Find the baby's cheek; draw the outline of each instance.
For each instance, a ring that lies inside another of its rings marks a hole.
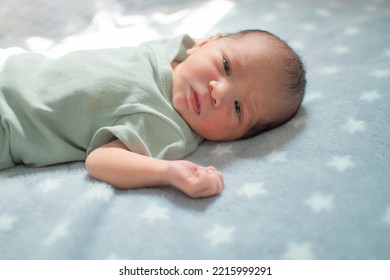
[[[219,141],[225,139],[227,130],[226,132],[225,124],[221,122],[206,121],[199,125],[199,131],[198,133],[202,135],[205,138],[209,140]]]

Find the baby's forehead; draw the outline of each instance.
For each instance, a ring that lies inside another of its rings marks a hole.
[[[278,62],[280,55],[281,57],[280,49],[277,45],[273,40],[268,39],[264,36],[244,35],[246,36],[234,37],[226,37],[223,43],[224,47],[231,51],[235,55],[241,58],[241,60],[245,59],[248,60],[247,63],[259,63],[263,61],[269,60],[273,60],[274,62]],[[245,63],[245,60],[240,62]]]
[[[241,48],[235,48],[232,53],[233,55],[232,60],[234,60],[241,73],[242,74],[251,76],[257,73],[258,75],[265,76],[274,76],[274,75],[282,77],[284,74],[284,70],[283,63],[276,53],[271,49],[262,47],[257,49],[250,46],[249,47],[242,44]],[[258,77],[252,78],[257,82]]]
[[[262,48],[260,47],[268,46],[277,47],[278,43],[278,40],[267,35],[253,34],[243,34],[239,35],[232,35],[226,36],[220,39],[225,39],[226,44],[237,44],[243,46],[249,46],[254,48],[255,49]]]

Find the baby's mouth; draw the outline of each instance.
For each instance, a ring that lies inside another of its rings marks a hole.
[[[197,115],[200,115],[201,108],[200,103],[199,97],[197,92],[193,89],[191,88],[189,97],[189,101],[192,108]]]

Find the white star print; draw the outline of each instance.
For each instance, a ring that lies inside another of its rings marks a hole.
[[[141,217],[147,221],[150,224],[154,223],[156,221],[161,220],[165,220],[169,218],[168,215],[168,209],[164,207],[158,206],[154,204],[150,204],[148,208],[141,214]]]
[[[307,119],[306,116],[301,116],[299,117],[295,117],[289,122],[296,128],[298,128],[304,125],[305,124]]]
[[[305,49],[305,44],[303,42],[299,41],[291,41],[289,44],[291,47],[297,50],[301,50]]]
[[[347,119],[347,120],[342,126],[345,130],[347,132],[351,134],[355,134],[353,133],[364,131],[366,128],[366,124],[364,121],[356,120],[355,118],[351,117]]]
[[[309,32],[313,31],[317,29],[317,25],[315,23],[309,22],[305,22],[307,23],[303,23],[301,26],[301,29],[307,32]]]
[[[64,222],[64,223],[57,225],[51,232],[44,242],[45,247],[46,246],[49,246],[58,240],[65,237],[69,234],[68,226],[69,228],[69,226],[67,222]]]
[[[264,195],[268,192],[267,191],[264,187],[264,184],[261,182],[258,182],[254,183],[245,183],[243,187],[242,187],[237,191],[239,195],[245,196],[248,198],[252,198],[258,196]]]
[[[211,153],[219,157],[223,156],[227,154],[231,154],[232,152],[232,145],[230,144],[218,144]]]
[[[317,10],[316,13],[321,16],[323,17],[327,17],[331,16],[331,12],[329,10],[320,8],[320,9]]]
[[[286,160],[286,152],[282,151],[275,151],[273,152],[269,155],[269,158],[272,163],[273,162],[285,162]]]
[[[323,211],[329,211],[334,208],[333,202],[333,198],[331,195],[315,194],[311,196],[306,202],[312,210],[313,212],[318,213],[322,212]]]
[[[341,70],[342,69],[338,66],[336,65],[332,65],[330,66],[326,66],[321,69],[320,72],[325,75],[333,75],[340,72]]]
[[[360,33],[360,29],[358,27],[350,26],[346,28],[345,27],[344,34],[347,35],[352,36],[356,35]]]
[[[386,69],[377,69],[373,71],[372,75],[376,77],[377,78],[382,78],[389,77],[390,75],[390,71]]]
[[[282,259],[293,260],[310,260],[315,259],[314,255],[312,251],[311,244],[310,242],[300,243],[298,243],[290,242],[286,251],[282,256]]]
[[[265,14],[262,18],[263,21],[268,22],[272,22],[276,20],[277,18],[277,16],[273,14]]]
[[[204,238],[208,239],[212,246],[217,246],[225,244],[229,244],[232,243],[235,230],[235,228],[234,227],[230,227],[222,226],[218,224],[215,224],[212,229],[208,230],[204,235]]]
[[[371,91],[363,92],[364,93],[360,96],[360,100],[364,100],[370,102],[371,102],[377,99],[383,97],[375,90]]]
[[[89,200],[100,201],[105,202],[109,201],[110,197],[113,195],[113,191],[112,188],[103,187],[101,188],[94,188],[90,190],[86,193],[86,198]]]
[[[314,100],[322,99],[323,97],[323,95],[321,91],[310,91],[312,92],[308,92],[308,93],[305,97],[304,101],[305,103],[310,102]]]
[[[346,46],[338,45],[334,47],[330,50],[334,53],[338,55],[342,55],[345,54],[350,53],[350,49]]]
[[[44,193],[48,193],[49,192],[60,188],[61,186],[61,179],[46,179],[44,180],[38,184],[37,188],[41,190],[40,191]]]
[[[333,156],[332,160],[330,162],[329,161],[327,165],[332,167],[341,172],[345,171],[346,170],[355,166],[355,165],[352,160],[350,155],[347,155],[343,156]]]
[[[289,7],[291,6],[290,3],[285,2],[281,2],[277,4],[278,8],[285,9],[291,8]]]
[[[387,207],[383,216],[382,221],[386,224],[390,225],[390,207]]]
[[[17,219],[17,218],[12,215],[4,213],[0,215],[0,231],[8,231],[12,229],[13,227],[13,225]]]

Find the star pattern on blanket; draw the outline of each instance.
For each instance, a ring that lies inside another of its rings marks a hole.
[[[113,195],[113,191],[111,187],[97,187],[93,189],[87,191],[85,195],[88,201],[97,201],[108,202],[112,196]]]
[[[204,237],[206,239],[211,243],[211,245],[215,247],[221,245],[227,245],[232,243],[234,239],[235,228],[231,226],[224,226],[219,224],[215,224],[211,229],[205,232]]]
[[[350,155],[347,155],[343,156],[333,156],[332,160],[328,162],[328,164],[327,165],[334,168],[339,171],[342,172],[355,166],[355,165]]]
[[[327,65],[329,66],[325,66],[319,71],[323,74],[328,76],[336,74],[342,71],[341,67],[338,65]]]
[[[345,131],[351,134],[352,134],[363,131],[366,129],[366,124],[364,121],[358,120],[352,117],[349,117],[345,123],[342,126]]]
[[[165,220],[169,219],[168,213],[169,211],[167,207],[160,206],[156,204],[152,203],[146,209],[141,215],[142,218],[146,220],[149,224],[152,224],[156,222],[156,221]]]
[[[2,213],[1,215],[0,213],[0,231],[8,231],[13,229],[13,226],[16,221],[17,221],[17,217],[14,216],[10,214],[6,213]]]
[[[386,224],[390,226],[390,207],[387,207],[385,210],[384,215],[383,213],[382,221]]]
[[[309,91],[305,97],[304,102],[305,104],[309,102],[315,101],[321,99],[325,98],[324,97],[322,91],[310,91],[310,93]]]
[[[287,247],[286,251],[282,254],[282,259],[293,260],[309,260],[316,259],[312,250],[312,246],[310,242],[304,242],[300,243],[290,242],[287,246]]]
[[[316,14],[324,18],[326,18],[332,16],[332,12],[330,10],[322,8],[320,8],[316,10]]]
[[[364,93],[360,96],[360,100],[364,100],[368,102],[371,102],[382,97],[378,92],[379,91],[373,90],[372,91],[368,91],[362,92]]]
[[[359,27],[355,26],[347,26],[344,30],[344,34],[350,36],[354,36],[360,33],[361,31]]]
[[[317,194],[313,194],[306,202],[307,205],[311,208],[314,213],[318,213],[332,210],[334,206],[333,201],[333,196],[331,195]]]
[[[306,122],[307,121],[307,117],[304,115],[302,116],[298,116],[294,118],[294,119],[290,121],[290,124],[296,128],[302,127]]]
[[[49,246],[58,241],[68,236],[69,234],[69,224],[66,220],[65,222],[63,222],[54,227],[50,233],[46,238],[44,242],[45,247],[46,246]]]
[[[306,32],[311,32],[317,30],[317,25],[315,23],[311,22],[306,22],[301,25],[301,29]]]
[[[237,192],[239,195],[244,196],[248,198],[253,198],[259,196],[265,195],[267,192],[268,191],[264,188],[264,184],[261,182],[258,182],[254,183],[245,183]]]
[[[300,4],[284,0],[270,1],[226,1],[209,1],[203,8],[210,16],[224,5],[223,16],[232,10],[225,20],[222,15],[212,21],[230,22],[247,3],[251,7],[263,3],[260,16],[254,9],[248,12],[255,14],[254,20],[267,30],[270,27],[293,47],[307,62],[308,85],[302,108],[295,117],[280,129],[266,133],[253,140],[254,147],[244,143],[215,143],[202,146],[195,159],[212,157],[226,180],[225,191],[216,197],[194,200],[170,191],[139,191],[120,192],[103,183],[88,180],[84,168],[73,178],[72,168],[59,175],[50,173],[57,168],[36,172],[29,168],[22,176],[12,169],[0,175],[0,239],[10,241],[9,245],[1,242],[11,258],[20,250],[18,257],[31,257],[31,248],[37,249],[33,257],[42,258],[78,256],[114,259],[159,258],[203,257],[208,258],[277,258],[284,259],[361,258],[376,259],[390,256],[379,245],[387,241],[387,234],[390,230],[390,208],[386,177],[382,177],[388,151],[378,150],[375,141],[386,147],[386,130],[378,130],[380,118],[389,116],[384,109],[389,104],[390,50],[389,46],[390,34],[385,27],[376,26],[381,19],[387,20],[389,15],[388,0],[370,0],[366,2],[340,1],[302,1],[310,3],[294,22],[293,9]],[[227,26],[218,25],[205,20],[201,27],[185,19],[198,13],[190,7],[170,14],[150,13],[150,20],[144,15],[127,15],[110,16],[97,14],[88,30],[108,28],[115,33],[115,28],[135,21],[148,27],[145,32],[157,37],[162,33],[169,35],[164,26],[197,36],[220,31],[229,31]],[[59,40],[31,37],[23,41],[27,46],[52,48]],[[352,230],[353,240],[334,238],[339,233],[348,234]],[[146,232],[157,229],[165,236],[158,239]],[[357,200],[355,194],[367,194],[376,199]],[[24,200],[31,200],[34,207],[26,208]],[[86,242],[85,235],[93,231],[95,235]],[[344,223],[344,219],[353,215],[352,223]],[[253,19],[248,15],[239,25]],[[280,228],[288,228],[287,234],[280,233]],[[111,238],[116,232],[121,232],[116,239]],[[336,249],[349,246],[347,251]],[[313,151],[309,156],[305,150]],[[154,30],[156,22],[160,27]],[[97,24],[103,18],[105,22]]]
[[[58,178],[53,178],[55,179],[47,179],[41,182],[37,185],[38,189],[40,189],[42,193],[47,193],[54,190],[60,189],[62,184],[62,179]]]
[[[287,153],[284,151],[273,151],[268,157],[271,163],[279,162],[286,162],[287,160]]]
[[[384,78],[390,77],[390,70],[386,69],[375,69],[372,73],[373,76],[379,79]]]
[[[346,46],[342,45],[337,45],[335,46],[330,50],[334,53],[338,55],[346,55],[344,54],[350,53],[350,48]]]
[[[272,22],[276,20],[277,18],[278,17],[274,14],[271,13],[263,15],[261,19],[265,22]]]
[[[291,6],[291,4],[287,2],[278,2],[277,5],[278,8],[281,9],[289,9]]]
[[[218,157],[221,157],[225,155],[233,153],[232,152],[232,145],[230,144],[217,144],[217,146],[211,151],[211,155],[212,154]]]
[[[296,50],[304,50],[305,48],[305,44],[301,41],[293,40],[295,41],[291,41],[290,40],[289,45]]]

